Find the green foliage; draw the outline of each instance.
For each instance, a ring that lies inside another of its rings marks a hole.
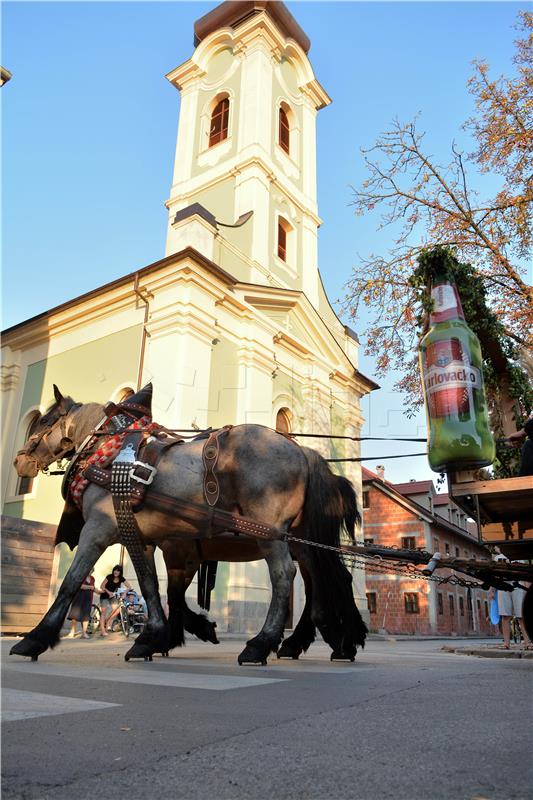
[[[504,327],[487,303],[486,289],[476,270],[470,264],[461,262],[456,258],[453,248],[439,246],[423,250],[418,259],[418,265],[408,281],[415,291],[422,310],[416,321],[421,333],[427,327],[429,314],[432,309],[430,290],[433,280],[438,277],[452,279],[456,284],[467,323],[480,341],[483,357],[483,373],[492,428],[496,439],[502,438],[501,415],[502,398],[501,394],[502,376],[506,379],[507,396],[515,402],[515,420],[517,430],[521,429],[525,419],[533,410],[533,390],[527,372],[519,365],[517,345],[505,332]],[[510,477],[517,474],[521,450],[500,444],[494,466],[494,477]]]

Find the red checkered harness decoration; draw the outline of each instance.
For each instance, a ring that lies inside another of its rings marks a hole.
[[[88,465],[93,464],[103,468],[109,466],[120,452],[125,434],[142,428],[149,432],[153,432],[160,429],[159,424],[151,422],[150,416],[144,416],[134,422],[127,428],[110,436],[110,438],[104,440],[98,449],[90,456],[80,464],[70,484],[70,493],[73,500],[77,507],[81,509],[84,491],[89,483],[89,480],[83,476],[83,471]]]

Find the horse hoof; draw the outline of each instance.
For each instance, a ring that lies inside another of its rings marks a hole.
[[[167,651],[165,652],[161,652],[161,656],[164,657],[169,657],[169,652]]]
[[[135,643],[125,655],[124,657],[126,662],[132,659],[137,659],[152,660],[153,652],[154,652],[152,648],[146,644]]]
[[[34,639],[28,638],[24,638],[13,646],[10,651],[10,655],[17,655],[30,657],[32,661],[37,661],[39,655],[43,653],[47,648]]]
[[[287,659],[298,660],[300,655],[302,651],[297,649],[293,649],[289,646],[283,644],[277,653],[277,659]]]
[[[342,651],[333,651],[330,657],[330,661],[348,661],[353,663],[355,659],[355,655],[352,653],[345,653]]]
[[[238,657],[238,665],[248,664],[265,666],[267,663],[265,655],[257,650],[253,646],[247,645],[246,647]]]

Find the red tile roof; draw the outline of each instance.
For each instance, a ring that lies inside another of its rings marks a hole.
[[[435,491],[433,482],[430,479],[425,481],[412,481],[404,483],[393,484],[396,491],[403,495],[430,493]]]

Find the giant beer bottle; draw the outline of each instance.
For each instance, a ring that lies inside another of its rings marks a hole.
[[[431,293],[433,309],[430,315],[430,329],[420,342],[420,362],[429,431],[428,456],[430,467],[435,471],[475,469],[492,463],[495,456],[495,448],[488,422],[488,413],[483,383],[481,347],[477,337],[466,324],[457,289],[453,280],[445,276],[434,278]]]

